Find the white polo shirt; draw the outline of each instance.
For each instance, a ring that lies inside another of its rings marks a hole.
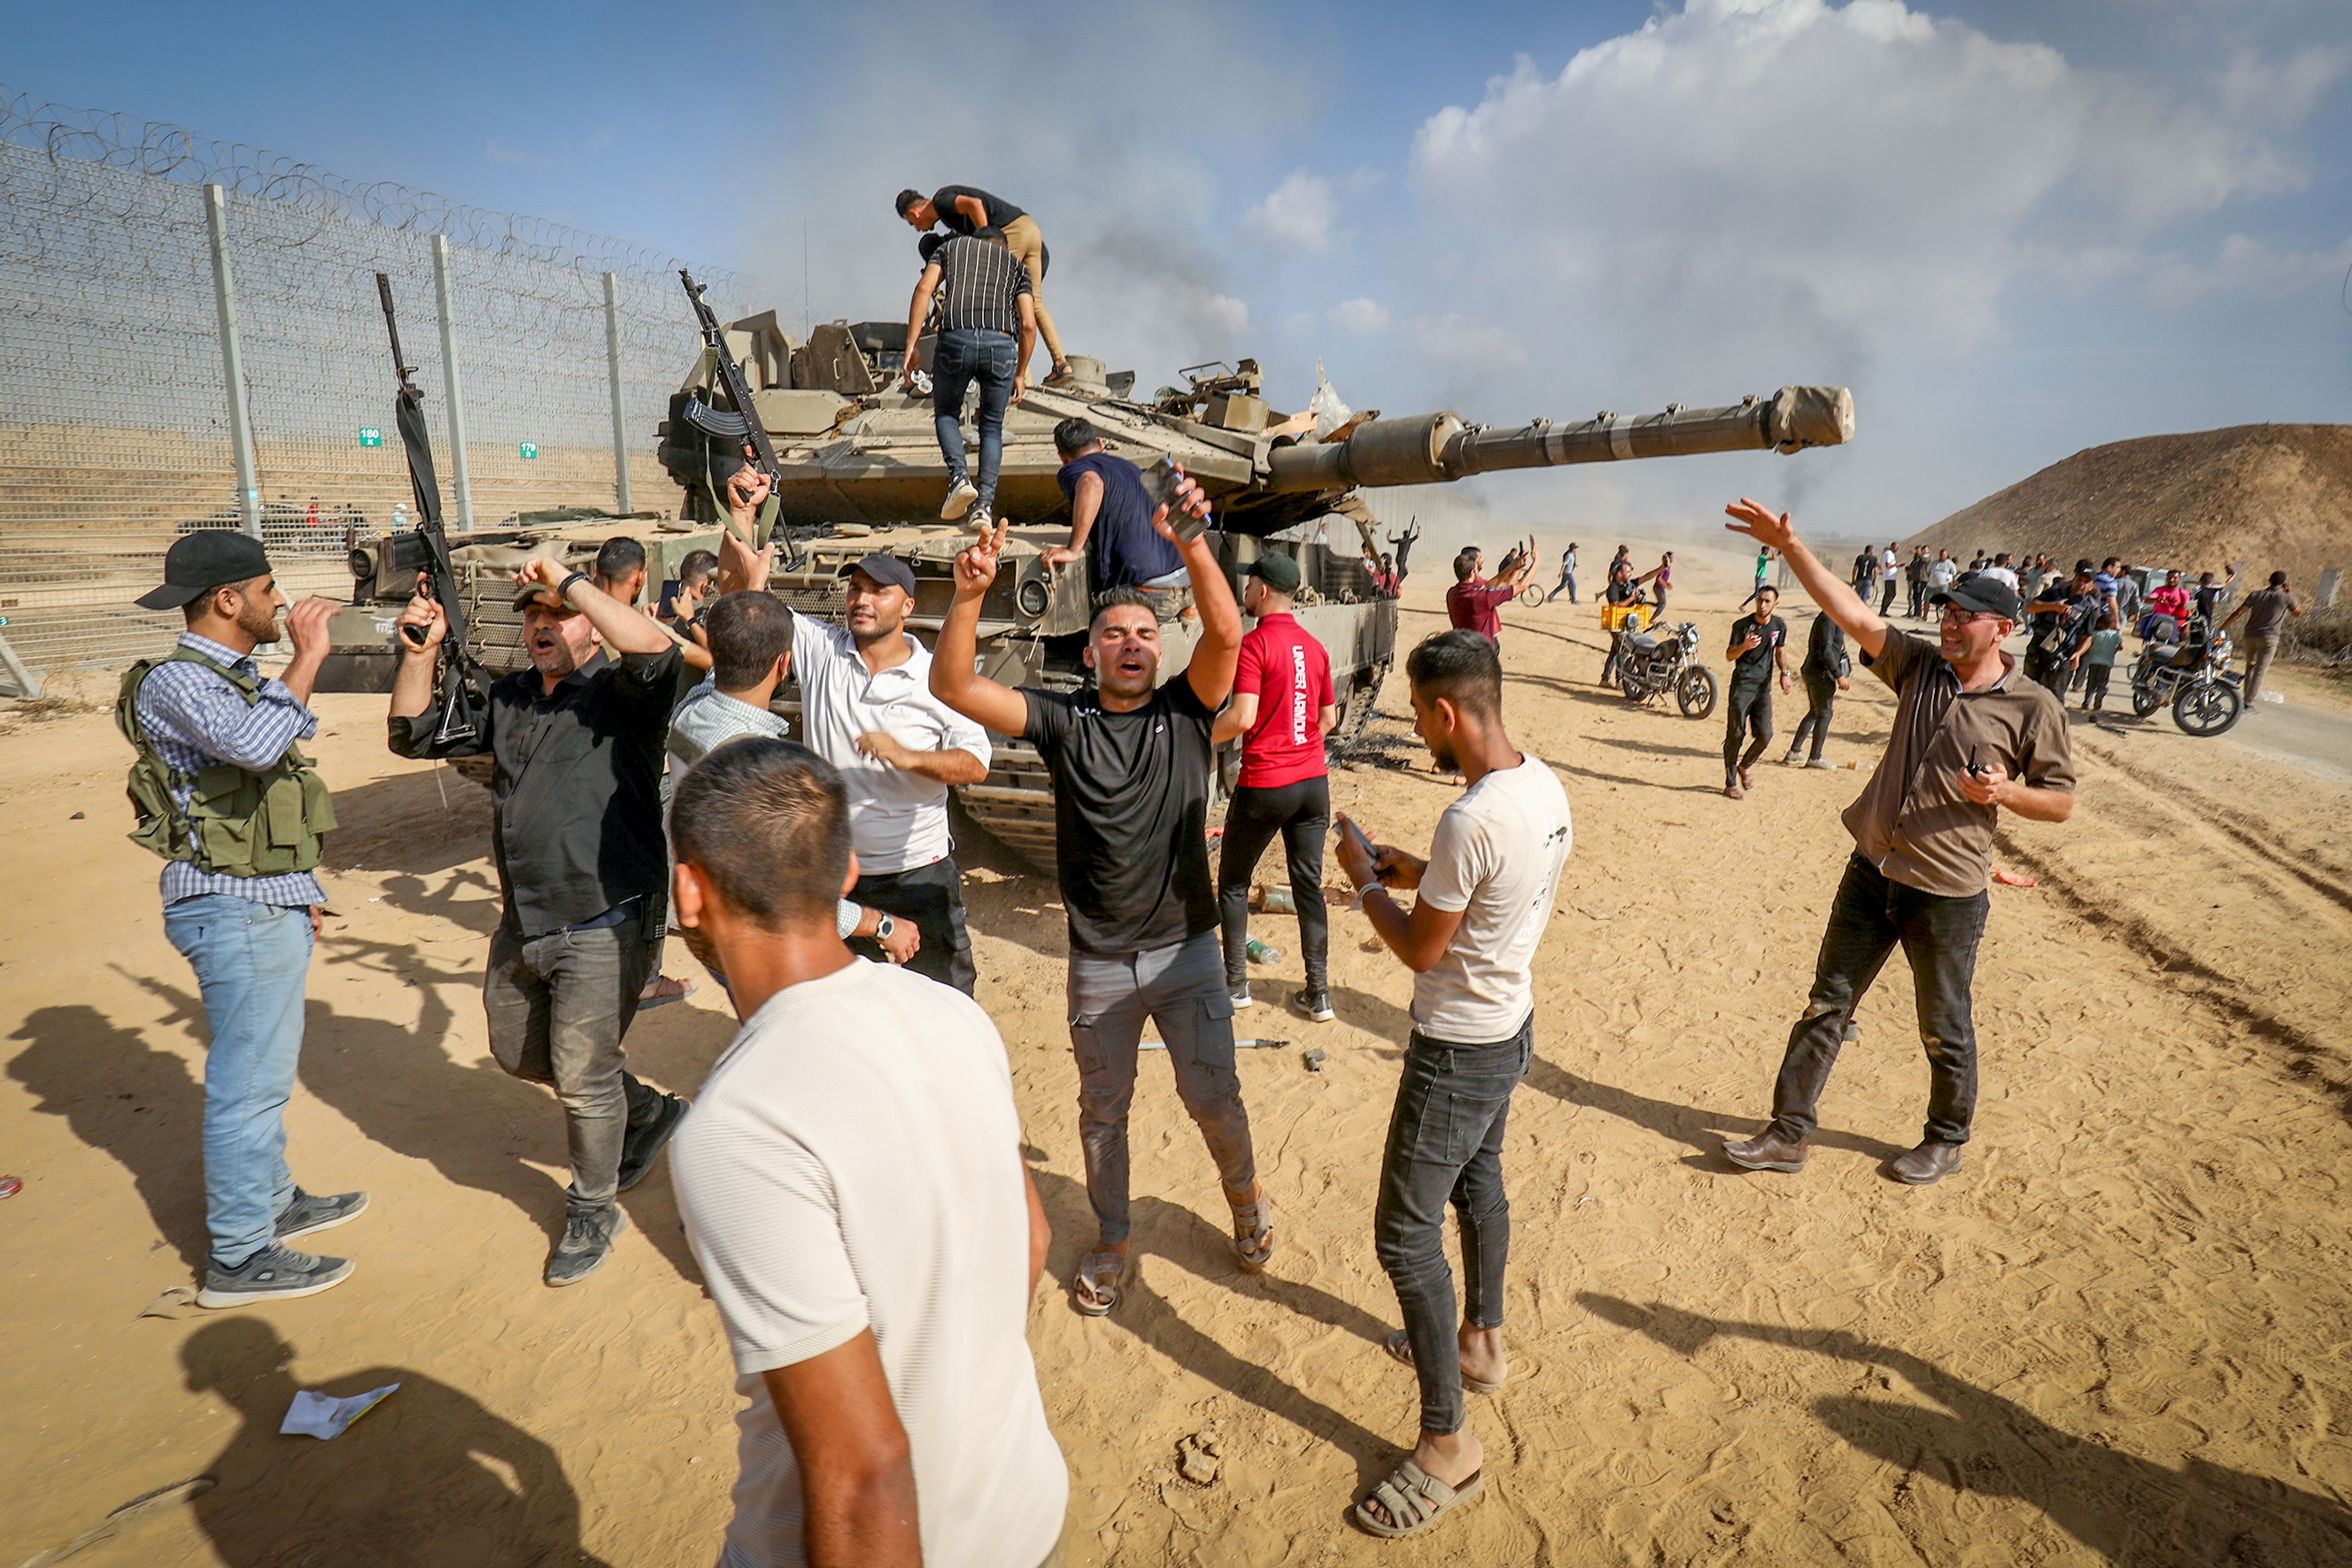
[[[854,745],[858,735],[884,730],[913,752],[965,749],[987,766],[992,754],[985,730],[933,697],[929,687],[930,654],[915,637],[906,635],[911,654],[904,664],[870,674],[849,631],[800,614],[794,618],[793,672],[801,686],[804,742],[842,772],[847,788],[853,847],[862,873],[890,873],[924,866],[947,856],[952,850],[947,819],[947,785],[865,757]]]

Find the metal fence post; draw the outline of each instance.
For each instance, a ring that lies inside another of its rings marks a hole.
[[[262,536],[262,509],[258,493],[256,460],[242,366],[233,274],[226,244],[224,190],[217,183],[202,185],[205,210],[239,505],[245,531],[258,540]]]
[[[444,371],[453,486],[457,500],[461,531],[472,532],[476,526],[470,480],[459,369],[454,347],[452,295],[449,273],[448,246],[446,235],[436,234],[432,238],[441,349]]]
[[[615,476],[616,509],[624,515],[634,510],[629,471],[617,313],[617,286],[615,274],[608,270],[603,276]]]

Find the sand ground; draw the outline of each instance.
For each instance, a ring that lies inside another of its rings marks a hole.
[[[1397,1315],[1368,1230],[1410,986],[1356,914],[1333,917],[1334,1024],[1252,1009],[1243,1032],[1289,1040],[1241,1063],[1282,1248],[1261,1279],[1231,1264],[1212,1166],[1150,1057],[1133,1125],[1139,1267],[1110,1319],[1077,1317],[1062,1286],[1088,1232],[1060,996],[1064,936],[1055,888],[985,842],[965,848],[982,999],[1003,1030],[1055,1242],[1031,1322],[1041,1382],[1075,1479],[1067,1551],[1073,1564],[2313,1564],[2352,1561],[2352,1347],[2343,1230],[2352,1135],[2352,821],[2342,789],[2159,726],[2078,728],[2082,805],[2065,826],[2010,825],[2001,861],[2040,886],[1999,888],[1977,978],[1983,1099],[1964,1170],[1934,1188],[1903,1188],[1878,1168],[1918,1136],[1926,1082],[1899,960],[1867,999],[1802,1176],[1735,1174],[1716,1146],[1756,1128],[1848,842],[1836,821],[1859,777],[1767,767],[1744,803],[1717,795],[1720,728],[1601,693],[1594,612],[1566,603],[1506,614],[1507,709],[1516,737],[1563,775],[1578,837],[1538,971],[1537,1065],[1516,1099],[1505,1159],[1515,1199],[1508,1389],[1471,1402],[1492,1482],[1486,1500],[1426,1540],[1384,1545],[1352,1531],[1344,1511],[1411,1440],[1412,1380],[1377,1348]],[[320,755],[347,826],[331,846],[331,917],[313,967],[301,1082],[287,1118],[297,1176],[317,1190],[370,1189],[374,1207],[329,1239],[360,1264],[345,1287],[266,1311],[138,1317],[201,1257],[201,1019],[189,971],[161,936],[152,862],[123,840],[122,747],[102,712],[18,726],[0,745],[17,892],[0,930],[0,1166],[26,1183],[0,1209],[10,1286],[0,1300],[0,1563],[64,1541],[141,1492],[203,1473],[218,1487],[82,1554],[102,1564],[702,1564],[713,1557],[734,1474],[731,1376],[663,1176],[625,1199],[634,1223],[603,1273],[560,1293],[538,1278],[561,1208],[562,1129],[551,1100],[488,1063],[477,986],[496,900],[478,789],[385,753],[378,698],[324,697]],[[1453,790],[1406,734],[1401,675],[1360,765],[1334,775],[1336,799],[1386,839],[1420,846]],[[733,1029],[710,986],[689,1004],[646,1014],[629,1041],[637,1071],[690,1094]],[[402,1390],[334,1443],[276,1434],[298,1386],[349,1393],[397,1380]],[[1683,597],[1718,669],[1741,558],[1685,556]],[[1840,708],[1832,758],[1874,758],[1892,704],[1866,677]],[[1177,1444],[1215,1426],[1224,1473],[1203,1489],[1176,1476]],[[1268,999],[1297,986],[1296,926],[1269,916],[1256,929],[1287,952],[1256,984]],[[1417,575],[1403,609],[1406,640],[1443,624],[1433,578]]]

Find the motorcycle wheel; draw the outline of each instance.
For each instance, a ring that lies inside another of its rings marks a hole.
[[[2173,702],[2173,717],[2181,731],[2200,738],[2220,736],[2233,727],[2243,712],[2243,700],[2238,690],[2219,682],[2186,685]]]
[[[1717,699],[1717,685],[1714,674],[1708,669],[1695,666],[1685,670],[1676,683],[1675,695],[1678,705],[1685,716],[1694,719],[1705,719],[1714,711]]]
[[[2136,716],[2145,718],[2161,706],[2162,698],[2149,683],[2135,683],[2131,689],[2131,700],[2132,709]]]
[[[1651,694],[1646,680],[1627,665],[1620,665],[1619,683],[1622,693],[1629,702],[1639,704],[1646,702]]]

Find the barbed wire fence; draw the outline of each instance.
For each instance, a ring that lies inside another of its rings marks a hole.
[[[197,139],[174,127],[39,103],[0,87],[0,650],[11,655],[0,688],[48,670],[121,663],[168,647],[180,618],[139,612],[130,601],[156,582],[169,541],[193,527],[257,528],[289,591],[347,591],[346,536],[392,526],[410,508],[409,479],[392,414],[394,384],[373,274],[390,275],[406,356],[417,367],[450,528],[558,505],[674,511],[677,497],[653,460],[656,427],[698,342],[674,259],[642,247],[385,183],[360,184],[273,152]],[[253,472],[250,497],[239,483],[218,291],[224,270],[230,287]],[[467,487],[459,491],[443,350],[445,331],[459,371]],[[714,301],[736,297],[737,278],[698,272]]]

